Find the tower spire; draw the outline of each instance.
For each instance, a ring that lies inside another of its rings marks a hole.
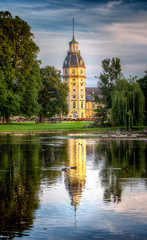
[[[74,17],[73,20],[73,42],[75,40],[74,33]]]

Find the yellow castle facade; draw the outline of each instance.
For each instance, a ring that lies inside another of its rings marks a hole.
[[[67,83],[69,90],[67,101],[68,105],[68,115],[65,117],[68,119],[75,119],[86,120],[84,119],[90,120],[95,118],[95,113],[94,111],[97,107],[92,96],[92,94],[100,94],[99,89],[97,88],[86,88],[85,85],[86,84],[85,79],[86,79],[85,72],[86,67],[83,59],[81,56],[79,48],[79,43],[75,40],[74,31],[74,20],[73,23],[73,36],[72,41],[69,42],[69,50],[67,51],[67,55],[64,61],[63,66],[63,79],[64,83]]]

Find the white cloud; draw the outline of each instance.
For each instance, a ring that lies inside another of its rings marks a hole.
[[[147,22],[144,22],[140,23],[115,23],[106,27],[105,30],[110,36],[113,41],[120,43],[125,43],[138,44],[142,44],[147,45]]]
[[[119,5],[124,1],[111,1],[107,3],[109,4],[105,5],[109,8],[111,8],[115,6]]]

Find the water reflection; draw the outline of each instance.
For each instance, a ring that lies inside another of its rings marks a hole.
[[[147,231],[147,211],[146,207],[147,189],[147,141],[122,141],[102,140],[95,138],[83,138],[83,136],[70,135],[35,134],[37,135],[6,135],[0,136],[0,238],[13,239],[25,238],[32,239],[90,239],[146,239]],[[68,171],[61,171],[62,167],[67,167]],[[76,170],[70,168],[76,166]]]
[[[38,208],[39,200],[38,198],[40,182],[40,168],[36,168],[39,166],[39,159],[40,145],[36,144],[22,144],[22,136],[16,136],[10,137],[10,135],[0,137],[0,141],[0,189],[0,234],[12,238],[17,235],[21,237],[23,234],[24,229],[29,229],[32,227],[34,215],[34,211]],[[28,140],[28,137],[24,136],[23,141]]]
[[[65,184],[66,188],[69,193],[71,200],[71,205],[74,206],[75,216],[76,214],[77,208],[80,203],[80,202],[82,195],[83,190],[85,186],[86,180],[86,140],[84,139],[68,139],[68,146],[69,170],[68,168],[65,172]]]
[[[98,155],[99,155],[99,161],[105,155],[105,159],[103,167],[100,174],[103,187],[105,188],[104,193],[104,201],[111,202],[115,202],[117,203],[121,201],[122,189],[122,185],[121,183],[123,179],[123,189],[124,187],[124,180],[130,178],[134,179],[143,178],[146,185],[147,169],[147,164],[146,153],[147,145],[145,141],[122,141],[118,140],[116,141],[106,141],[97,146],[96,150]],[[133,185],[133,180],[132,183]],[[134,183],[136,182],[135,180]]]

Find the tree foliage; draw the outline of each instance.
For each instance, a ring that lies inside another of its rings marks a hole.
[[[40,117],[40,121],[42,121],[43,118],[51,117],[55,115],[56,114],[67,114],[68,109],[67,102],[68,89],[66,84],[61,81],[61,72],[54,67],[48,66],[45,67],[40,69],[41,78],[42,82],[42,86],[39,95],[39,102],[41,105]]]
[[[16,114],[32,114],[36,112],[38,91],[39,89],[39,63],[37,60],[37,56],[39,49],[33,40],[33,35],[30,30],[30,26],[16,15],[14,19],[8,11],[5,12],[0,12],[0,101],[0,113],[5,117],[8,123],[11,115]]]
[[[146,73],[144,77],[138,80],[139,83],[142,90],[144,94],[145,100],[145,107],[146,121],[147,123],[147,71],[144,72]]]
[[[100,99],[100,101],[102,100],[105,105],[107,108],[111,108],[112,105],[111,96],[112,93],[116,84],[117,80],[118,79],[120,78],[122,74],[121,71],[120,59],[118,58],[112,58],[111,60],[109,59],[104,59],[102,62],[102,66],[103,70],[99,77],[98,86],[98,87],[100,90],[103,97],[103,99]]]
[[[129,81],[125,79],[122,79],[117,81],[115,89],[112,96],[112,102],[111,117],[111,121],[116,125],[121,126],[125,126],[127,129],[134,125],[143,125],[144,113],[144,96],[139,84],[132,79]]]
[[[100,126],[103,126],[106,120],[107,122],[108,119],[108,111],[107,107],[100,105],[98,105],[96,110],[95,111],[95,116]]]

